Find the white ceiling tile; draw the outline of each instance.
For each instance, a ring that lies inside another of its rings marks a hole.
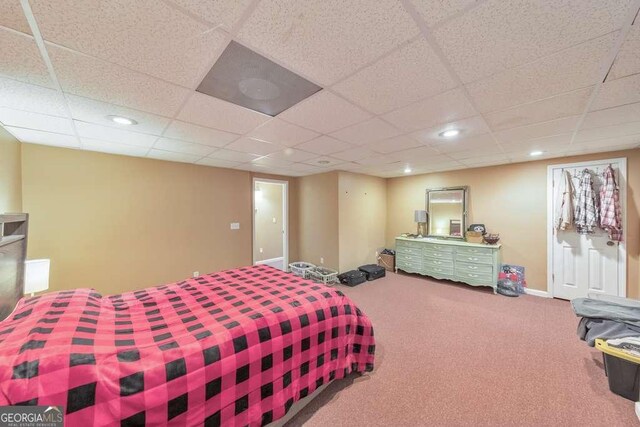
[[[329,92],[323,90],[283,112],[278,117],[287,121],[321,133],[329,133],[370,118],[370,114],[339,97]]]
[[[9,109],[4,107],[0,107],[0,123],[6,126],[11,126],[31,129],[43,131],[70,135],[74,135],[70,119],[18,110]]]
[[[217,159],[226,161],[242,163],[249,162],[261,156],[261,155],[242,152],[225,149],[219,149],[212,153],[209,157]]]
[[[586,88],[534,102],[517,106],[509,109],[485,114],[484,117],[489,126],[495,131],[541,122],[552,120],[573,115],[578,115],[583,113],[591,94],[592,88]]]
[[[591,107],[594,111],[613,107],[621,105],[640,102],[640,74],[633,75],[614,80],[608,80],[602,85],[598,94]]]
[[[178,118],[183,121],[238,134],[244,134],[252,130],[258,126],[268,121],[272,117],[233,104],[195,91],[179,113]]]
[[[487,78],[466,85],[470,95],[481,112],[500,110],[512,106],[522,104],[595,84],[601,76],[600,63],[612,48],[619,33],[615,32],[570,48],[528,64],[501,72]]]
[[[353,148],[351,144],[341,141],[326,135],[321,135],[321,136],[312,140],[299,145],[296,148],[313,153],[325,155]]]
[[[0,3],[0,25],[9,28],[28,34],[31,34],[31,30],[25,17],[19,0],[2,0]]]
[[[266,0],[259,3],[256,9],[241,28],[239,38],[262,51],[267,52],[273,57],[291,68],[325,85],[330,84],[363,66],[412,37],[418,34],[418,29],[410,15],[405,11],[400,2],[389,0],[380,0],[373,2],[366,0],[353,0],[346,2],[339,0],[314,0],[302,2],[295,0]]]
[[[318,136],[318,133],[287,122],[278,118],[274,118],[253,130],[247,135],[253,138],[286,146],[293,146],[310,140]]]
[[[281,148],[277,145],[262,141],[246,137],[242,137],[226,146],[225,148],[236,151],[253,154],[260,155],[267,155],[281,150]]]
[[[630,0],[568,0],[558,1],[538,0],[516,1],[489,0],[436,29],[433,34],[457,73],[464,82],[469,82],[534,60],[585,41],[607,34],[621,27],[629,12]]]
[[[581,126],[580,130],[584,130],[633,122],[640,122],[640,103],[635,103],[596,111],[592,111],[587,114],[584,121]]]
[[[189,92],[189,90],[113,64],[82,54],[73,52],[67,49],[47,44],[47,49],[58,78],[65,92],[98,100],[113,104],[120,105],[165,116],[172,116],[178,109]]]
[[[206,157],[201,159],[196,162],[197,164],[202,165],[214,167],[227,168],[234,168],[240,165],[240,162],[235,162],[224,160],[219,159],[211,157]]]
[[[509,163],[509,159],[506,155],[502,154],[488,154],[458,160],[464,165],[470,167],[482,167],[491,166]]]
[[[234,140],[238,139],[239,135],[180,121],[174,120],[169,126],[164,133],[164,136],[171,138],[178,139],[199,144],[217,147],[222,147]]]
[[[640,26],[636,19],[636,23],[631,28],[621,48],[618,53],[613,66],[607,78],[612,80],[633,74],[640,73],[640,55],[637,54],[640,52]]]
[[[63,117],[67,117],[67,112],[62,95],[56,90],[3,78],[0,77],[0,106],[16,109]]]
[[[0,27],[0,52],[2,52],[2,59],[0,62],[0,75],[6,77],[33,84],[50,87],[54,87],[48,71],[33,37],[28,35]]]
[[[93,123],[116,128],[123,129],[123,125],[118,124],[109,119],[107,116],[119,116],[135,120],[137,124],[126,129],[138,132],[160,135],[171,119],[148,113],[120,106],[73,95],[66,95],[73,118],[81,121]]]
[[[368,148],[379,153],[383,153],[384,154],[408,149],[418,147],[423,145],[421,142],[409,136],[405,135],[402,135],[391,138],[378,141],[364,145]]]
[[[157,149],[168,151],[191,154],[195,155],[204,156],[211,154],[215,149],[214,147],[210,146],[192,143],[170,138],[162,137],[156,141],[153,147]]]
[[[355,103],[364,107],[377,114],[381,114],[453,88],[456,84],[439,58],[433,51],[424,38],[421,37],[411,43],[396,51],[334,86],[333,89]]]
[[[397,136],[401,133],[398,129],[386,122],[378,118],[373,118],[338,131],[331,134],[334,137],[343,141],[358,145],[362,145]]]
[[[425,100],[412,104],[398,110],[393,111],[384,115],[384,118],[398,127],[407,131],[411,131],[428,128],[438,124],[450,122],[470,117],[477,114],[475,110],[461,89],[455,89]]]
[[[191,13],[200,17],[217,26],[222,26],[228,31],[232,29],[249,5],[253,4],[253,0],[218,0],[214,1],[206,0],[170,0],[170,1]]]
[[[542,151],[545,153],[559,152],[567,149],[571,141],[572,136],[571,132],[566,134],[557,135],[520,142],[502,145],[507,155],[511,157],[511,153],[524,153],[528,154],[533,151]]]
[[[45,40],[84,53],[190,88],[195,88],[227,44],[226,36],[216,31],[207,31],[212,27],[201,23],[157,0],[111,0],[107,2],[98,0],[66,1],[35,0],[31,2],[33,11]]]
[[[377,155],[379,154],[367,148],[363,147],[355,147],[344,151],[332,154],[332,157],[342,160],[351,162],[359,160],[371,156]]]
[[[581,130],[576,134],[574,142],[578,143],[591,141],[601,139],[625,137],[631,135],[640,134],[640,121],[636,122],[632,122],[615,125],[584,130]]]
[[[74,121],[78,135],[83,138],[89,138],[128,145],[132,145],[150,148],[158,138],[157,136],[135,132],[89,123],[77,121]]]
[[[386,155],[374,153],[369,156],[362,158],[354,160],[357,164],[361,165],[370,166],[386,165],[388,164],[395,163],[399,160]]]
[[[559,134],[573,132],[577,125],[581,116],[575,115],[554,120],[499,131],[494,134],[497,140],[502,143],[510,143],[524,141],[531,139],[544,137]]]
[[[452,141],[461,140],[483,134],[487,133],[490,131],[482,116],[475,116],[466,119],[439,125],[413,133],[411,136],[416,139],[428,144],[432,145],[447,144]],[[446,138],[440,135],[442,132],[453,129],[460,130],[460,134],[453,138]]]
[[[640,134],[633,134],[635,135],[630,135],[618,137],[602,139],[592,140],[581,142],[574,141],[571,148],[578,148],[578,147],[591,150],[597,148],[607,148],[616,147],[614,148],[623,147],[634,147],[640,146]]]
[[[476,2],[476,0],[431,0],[427,1],[421,0],[410,0],[428,26],[432,27],[437,24],[455,14],[460,12]]]
[[[94,151],[112,154],[141,157],[145,157],[149,150],[145,147],[135,146],[103,141],[89,138],[81,138],[82,148],[89,151]]]
[[[445,161],[449,159],[439,153],[431,147],[420,147],[406,150],[388,154],[386,157],[390,159],[389,162],[396,161],[401,161],[417,163],[436,163],[440,161]]]
[[[483,134],[481,135],[471,136],[454,140],[443,140],[431,145],[440,152],[448,154],[457,153],[451,157],[462,158],[467,158],[478,152],[485,150],[493,152],[501,152],[501,151],[498,145],[490,134]]]
[[[258,165],[270,167],[281,168],[285,168],[291,165],[293,162],[272,157],[271,155],[267,156],[261,157],[252,161],[253,164]]]
[[[283,150],[269,155],[269,157],[276,159],[284,160],[290,162],[303,162],[310,159],[317,157],[317,154],[304,151],[297,149],[291,148],[287,148]]]
[[[289,165],[289,169],[295,172],[301,172],[311,174],[323,173],[327,170],[318,166],[305,163],[295,163],[290,166]]]
[[[36,130],[12,127],[7,126],[5,129],[15,136],[19,140],[24,143],[28,143],[73,148],[79,148],[80,144],[75,136],[40,131]]]
[[[156,149],[151,149],[148,154],[147,157],[159,160],[188,163],[194,163],[202,157],[197,155],[190,154],[165,151]]]
[[[332,157],[326,156],[321,156],[310,160],[303,162],[309,165],[319,167],[323,169],[333,169],[342,164],[346,162]]]

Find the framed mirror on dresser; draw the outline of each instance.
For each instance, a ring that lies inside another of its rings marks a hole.
[[[461,239],[464,239],[464,232],[467,226],[467,212],[468,190],[468,186],[460,186],[426,190],[426,206],[428,226],[427,231],[428,237]]]

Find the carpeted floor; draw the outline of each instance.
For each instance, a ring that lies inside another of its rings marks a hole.
[[[333,383],[297,415],[286,426],[449,426],[468,425],[515,426],[631,426],[640,424],[635,416],[633,403],[610,392],[603,368],[601,354],[578,339],[576,333],[577,319],[566,301],[527,296],[512,298],[494,295],[489,288],[475,288],[406,275],[388,274],[386,278],[352,288],[338,286],[372,319],[377,341],[376,369],[370,374]]]

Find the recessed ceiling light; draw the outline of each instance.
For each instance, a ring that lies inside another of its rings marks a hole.
[[[535,150],[535,151],[530,152],[530,156],[534,157],[542,155],[544,152],[539,150]]]
[[[449,129],[440,133],[439,136],[446,138],[452,138],[459,135],[461,131],[458,129]]]
[[[406,168],[405,166],[404,173],[407,174],[408,174],[412,172],[412,170],[408,165]]]
[[[108,118],[108,119],[118,124],[125,125],[134,125],[138,124],[138,122],[132,119],[120,116],[112,115],[106,117]]]

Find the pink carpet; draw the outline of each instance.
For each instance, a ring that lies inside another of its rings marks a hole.
[[[576,336],[577,319],[566,301],[527,296],[512,298],[495,295],[487,288],[475,288],[406,275],[388,274],[386,278],[351,288],[339,286],[372,319],[377,340],[376,367],[373,373],[355,379],[334,383],[289,422],[287,426],[393,426],[455,425],[598,426],[638,426],[633,403],[610,392],[603,368],[601,354]]]

